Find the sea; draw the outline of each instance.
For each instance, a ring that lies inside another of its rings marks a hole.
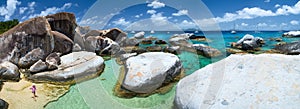
[[[105,69],[103,73],[99,77],[83,82],[72,85],[68,93],[62,96],[56,101],[51,102],[46,105],[45,109],[91,109],[89,108],[98,109],[98,108],[105,109],[130,109],[135,108],[158,109],[170,109],[172,108],[175,95],[175,85],[168,93],[162,94],[154,94],[150,96],[146,97],[120,98],[114,95],[114,88],[117,82],[121,66],[117,64],[114,58],[105,61]],[[225,55],[215,58],[208,58],[189,52],[183,52],[180,54],[178,56],[183,64],[186,76],[191,74],[197,70],[202,68],[209,64],[213,63],[227,57],[227,56],[231,54],[226,53],[225,49],[230,47],[230,42],[236,42],[244,36],[244,35],[249,34],[254,36],[264,38],[265,44],[261,49],[263,51],[272,49],[278,42],[270,40],[270,38],[281,38],[283,42],[294,42],[299,41],[300,38],[286,38],[281,35],[286,31],[239,31],[235,34],[231,34],[230,31],[223,31],[219,32],[213,31],[206,32],[184,31],[161,31],[153,33],[149,31],[145,31],[145,36],[151,36],[156,37],[160,39],[168,41],[169,38],[175,34],[190,33],[197,35],[203,35],[210,40],[206,42],[200,41],[190,41],[191,43],[198,44],[205,44],[220,50]],[[132,37],[135,34],[129,31],[128,32],[128,37]]]

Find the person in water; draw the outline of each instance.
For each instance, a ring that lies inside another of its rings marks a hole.
[[[33,97],[33,98],[38,97],[36,94],[36,86],[34,85],[33,84],[31,88],[30,88],[34,96]]]

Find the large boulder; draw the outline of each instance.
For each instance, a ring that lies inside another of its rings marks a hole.
[[[284,37],[300,37],[300,31],[289,31],[291,32],[287,32],[282,35]]]
[[[51,28],[50,25],[45,17],[38,17],[23,22],[6,32],[0,35],[0,47],[1,45],[0,54],[0,62],[6,61],[9,60],[16,64],[20,58],[24,56],[30,51],[38,47],[42,49],[46,55],[50,54],[54,48],[54,43],[53,36],[51,32]]]
[[[28,68],[39,60],[41,59],[45,59],[46,56],[44,51],[42,49],[38,48],[37,48],[35,49],[34,49],[26,54],[24,57],[20,58],[19,63],[18,61],[18,66],[22,68]]]
[[[139,40],[133,37],[132,38],[128,38],[124,39],[121,43],[118,44],[122,47],[131,46],[139,46]]]
[[[241,49],[244,50],[255,50],[260,47],[264,44],[264,40],[262,38],[258,37],[254,37],[253,35],[248,34],[247,33],[244,37],[237,42],[235,46],[234,46],[232,47],[237,48],[239,47],[234,47],[237,46],[241,46]]]
[[[38,61],[29,68],[30,73],[35,73],[47,70],[48,68],[48,67],[45,61],[44,63],[42,60],[40,60]]]
[[[84,42],[86,40],[84,39],[86,34],[90,31],[91,31],[89,27],[85,27],[77,26],[75,30],[74,42],[74,46],[76,46],[80,48],[80,50],[84,50],[85,48]],[[79,50],[77,49],[73,50],[75,49],[72,50],[77,51]]]
[[[163,83],[166,83],[170,81],[180,74],[182,67],[181,63],[178,57],[175,55],[167,53],[159,52],[147,52],[149,53],[144,53],[137,56],[131,57],[126,60],[125,69],[125,76],[122,83],[122,86],[127,89],[136,93],[150,93],[162,86]]]
[[[0,109],[8,109],[9,104],[5,101],[2,99],[0,99]]]
[[[72,52],[72,49],[74,44],[72,40],[65,35],[59,32],[55,31],[51,31],[52,35],[53,33],[55,43],[54,50],[51,52],[58,52],[64,54],[66,54]]]
[[[193,44],[194,49],[197,51],[197,54],[202,55],[206,57],[216,57],[222,55],[221,51],[219,51],[219,50],[208,46],[203,44]]]
[[[19,69],[16,65],[8,61],[6,61],[0,64],[0,81],[18,81],[20,80],[20,76]]]
[[[298,42],[296,42],[285,44],[276,45],[275,50],[279,51],[280,53],[292,55],[296,55],[300,54],[300,41]]]
[[[96,77],[100,75],[104,69],[104,61],[102,57],[98,56],[94,53],[90,52],[75,52],[68,54],[61,57],[61,65],[59,65],[57,70],[52,71],[48,71],[42,72],[29,76],[28,79],[34,82],[52,83],[57,84],[72,84],[86,80]]]
[[[271,108],[269,109],[284,108],[295,109],[299,108],[299,98],[300,88],[299,73],[300,63],[299,65],[300,56],[292,56],[277,54],[262,54],[260,55],[231,55],[225,59],[207,66],[180,80],[177,85],[174,104],[177,109],[200,109],[204,108],[221,109],[226,108],[231,109],[242,108]]]
[[[90,51],[91,52],[95,52],[100,55],[113,55],[117,53],[120,50],[120,46],[114,41],[109,38],[100,36],[91,36],[87,38],[85,42],[86,50]]]
[[[144,38],[145,32],[143,31],[141,32],[136,33],[133,37],[137,39],[141,39]]]
[[[192,48],[192,43],[189,42],[189,36],[190,38],[189,34],[176,34],[169,39],[169,43],[173,46],[178,46],[183,47]]]
[[[77,27],[75,15],[71,13],[63,12],[54,14],[50,15],[47,15],[46,17],[48,21],[51,26],[51,30],[60,32],[61,33],[65,35],[73,41],[74,39],[75,31],[76,25]]]
[[[119,43],[126,39],[127,38],[127,34],[119,29],[118,28],[114,28],[109,30],[105,33],[104,32],[102,36],[108,37],[109,38],[118,43]]]

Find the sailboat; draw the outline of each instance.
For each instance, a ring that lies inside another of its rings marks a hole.
[[[150,33],[153,34],[156,32],[153,30],[151,30]]]
[[[261,33],[258,29],[258,25],[257,23],[255,33]]]
[[[236,34],[237,33],[235,29],[235,25],[236,26],[234,23],[234,27],[232,31],[231,29],[231,34]]]

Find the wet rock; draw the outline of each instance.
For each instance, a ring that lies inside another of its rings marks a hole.
[[[5,101],[2,99],[0,99],[0,109],[8,109],[9,104]]]
[[[122,47],[125,52],[128,53],[135,53],[139,54],[147,52],[147,50],[140,47],[134,46],[129,46],[125,47]]]
[[[74,44],[72,40],[65,35],[59,32],[55,31],[51,31],[52,35],[53,34],[55,42],[55,44],[54,48],[52,52],[58,52],[63,54],[67,54],[73,51],[72,50]]]
[[[155,44],[167,44],[167,42],[163,40],[157,40],[156,39]]]
[[[144,39],[139,43],[144,44],[152,44],[152,42],[153,41]]]
[[[203,44],[193,44],[193,46],[197,52],[197,54],[202,55],[206,57],[216,57],[222,55],[221,51],[220,51],[216,49]]]
[[[300,54],[300,42],[295,42],[291,43],[283,44],[275,46],[275,50],[279,51],[281,53],[291,55],[296,55]]]
[[[203,36],[192,35],[188,38],[192,40],[202,41],[206,41],[206,37],[204,36]]]
[[[161,52],[163,49],[163,47],[159,46],[148,46],[150,47],[146,47],[146,50],[149,52]]]
[[[53,14],[51,15],[47,15],[46,17],[48,21],[51,26],[51,30],[54,31],[58,31],[58,32],[63,34],[67,36],[67,37],[73,41],[74,41],[75,31],[76,25],[77,27],[75,15],[71,13],[63,12],[60,13]]]
[[[93,78],[98,77],[102,72],[104,68],[104,61],[102,57],[98,56],[94,53],[90,52],[85,52],[81,51],[83,52],[75,52],[65,55],[61,57],[61,65],[59,65],[57,70],[41,72],[28,77],[28,80],[35,82],[45,83],[62,84],[75,84],[73,83],[84,81]]]
[[[52,70],[57,69],[58,65],[62,64],[61,63],[61,60],[59,55],[56,53],[51,53],[51,54],[47,56],[46,60],[48,68],[48,70]]]
[[[178,50],[181,48],[179,46],[175,46],[169,47],[168,46],[164,48],[163,51],[164,52],[171,53],[177,55],[181,52]]]
[[[282,42],[282,39],[280,38],[270,38],[269,40],[271,41]]]
[[[32,73],[35,73],[47,70],[48,68],[47,64],[41,60],[38,61],[30,67],[29,71]]]
[[[239,49],[230,48],[226,48],[226,52],[232,54],[247,54],[247,52]]]
[[[26,54],[26,55],[19,60],[18,65],[20,68],[28,68],[39,60],[41,59],[45,59],[46,56],[45,55],[44,51],[42,49],[38,48],[34,49]]]
[[[0,81],[18,81],[20,80],[20,76],[19,69],[16,65],[8,61],[6,61],[0,64]]]
[[[51,32],[51,28],[50,25],[45,17],[36,17],[38,18],[33,18],[29,20],[23,22],[6,32],[0,35],[0,45],[3,49],[0,49],[0,62],[6,61],[9,60],[15,64],[18,64],[19,59],[24,56],[30,51],[39,47],[39,48],[43,50],[45,55],[47,55],[51,53],[54,48],[54,43],[53,36]]]
[[[125,69],[125,76],[122,85],[125,88],[131,91],[138,93],[150,93],[160,87],[163,83],[171,81],[175,76],[179,75],[182,69],[182,66],[180,61],[178,57],[175,55],[167,53],[159,52],[147,52],[149,53],[144,53],[137,56],[131,57],[126,60]]]
[[[259,55],[231,55],[225,59],[207,66],[185,77],[178,82],[176,89],[174,105],[178,109],[195,109],[208,107],[214,109],[219,109],[226,108],[230,109],[255,107],[264,108],[298,108],[299,106],[298,102],[299,98],[299,71],[300,66],[299,62],[300,56],[292,56],[277,54],[261,54]],[[295,94],[291,94],[292,91]]]

